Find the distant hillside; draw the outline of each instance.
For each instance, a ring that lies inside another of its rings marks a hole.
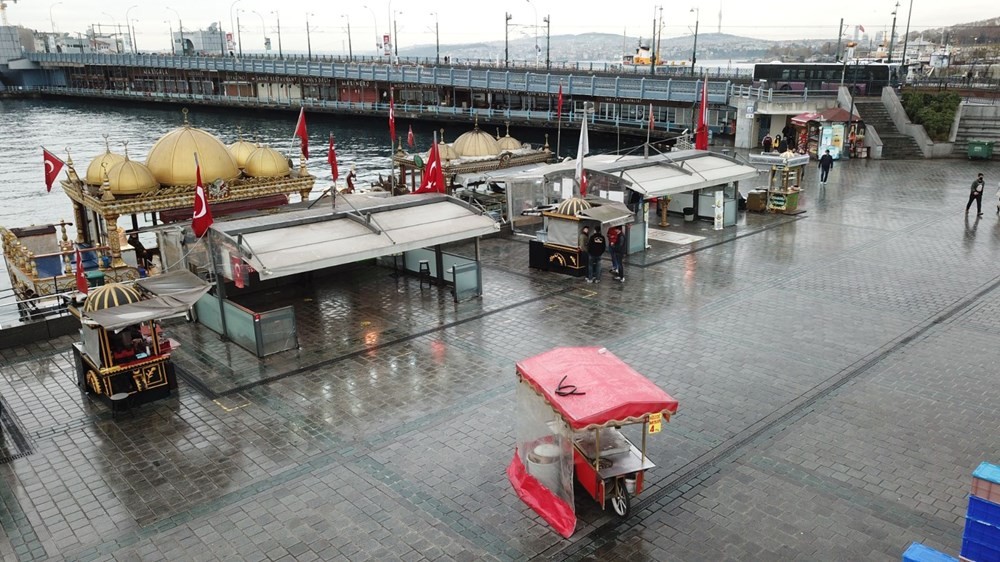
[[[952,45],[967,46],[973,46],[996,45],[1000,44],[1000,16],[988,19],[946,27],[930,29],[919,32],[910,31],[909,39],[916,39],[922,36],[925,40],[945,42]]]

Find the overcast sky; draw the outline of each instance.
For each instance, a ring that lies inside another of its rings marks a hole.
[[[436,11],[441,44],[504,39],[504,12],[511,13],[510,38],[534,37],[536,33],[544,40],[544,17],[550,15],[552,35],[597,32],[649,37],[652,31],[656,3],[633,1],[623,4],[609,0],[519,0],[472,2],[465,0],[368,0],[280,0],[274,1],[252,0],[223,1],[205,0],[172,0],[170,9],[146,0],[56,1],[26,0],[18,3],[6,2],[9,23],[43,31],[82,32],[92,24],[106,25],[107,32],[131,19],[140,51],[170,51],[169,29],[177,30],[181,21],[185,30],[205,28],[212,22],[221,21],[224,29],[231,30],[238,12],[244,51],[263,50],[264,29],[277,50],[279,16],[282,46],[286,52],[306,51],[306,20],[314,53],[347,53],[346,21],[350,21],[354,54],[375,54],[375,37],[391,31],[394,12],[400,49],[417,44],[434,44]],[[699,0],[668,2],[661,0],[665,37],[691,35],[698,15],[700,33],[719,31],[721,10],[721,32],[765,39],[836,38],[840,18],[851,35],[855,25],[862,25],[869,34],[891,29],[896,0],[853,0],[800,2],[772,1]],[[982,20],[997,15],[987,0],[913,1],[910,31]],[[897,30],[901,34],[906,25],[910,2],[900,0],[897,15]]]

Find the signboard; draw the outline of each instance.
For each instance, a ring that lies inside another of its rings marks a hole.
[[[391,55],[392,50],[391,39],[390,34],[384,34],[383,37],[384,55],[387,56]]]
[[[265,44],[265,50],[270,51],[271,49],[271,39],[266,37],[265,38],[264,42]]]
[[[232,50],[235,48],[235,44],[233,39],[233,35],[230,31],[225,34],[226,39],[227,47],[228,50]]]
[[[649,415],[648,424],[648,428],[647,433],[652,434],[659,433],[662,429],[662,413],[654,413]]]
[[[724,192],[718,189],[715,193],[715,198],[713,207],[714,211],[714,219],[713,230],[722,230],[724,221]]]

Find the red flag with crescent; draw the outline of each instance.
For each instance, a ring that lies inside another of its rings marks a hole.
[[[699,109],[697,127],[695,133],[695,148],[699,150],[708,150],[708,90],[707,73],[702,83],[702,88],[700,105]]]
[[[77,290],[85,295],[88,294],[88,283],[86,279],[82,261],[82,255],[78,247],[75,254],[75,273]]]
[[[301,144],[301,151],[303,156],[307,159],[309,158],[308,143],[308,136],[304,112],[304,106],[300,111],[300,112],[296,126],[294,135],[300,138]]]
[[[64,165],[63,161],[49,151],[43,148],[43,158],[45,169],[45,181],[48,193],[49,191],[50,193],[52,185],[58,177],[58,175]]]
[[[414,134],[412,130],[412,125],[409,126],[409,127],[407,139],[407,143],[409,147],[413,147],[415,145],[415,141]]]
[[[202,182],[200,167],[196,159],[196,186],[192,227],[196,237],[201,238],[207,231],[214,221],[209,207]]]
[[[412,193],[446,193],[445,180],[440,159],[436,134],[428,158],[428,159],[422,174],[420,187]]]
[[[395,143],[396,139],[395,117],[394,108],[394,99],[390,92],[389,118],[389,124],[390,136],[393,143]]]
[[[331,167],[332,176],[334,183],[339,179],[339,173],[336,152],[335,153],[334,138],[330,132],[328,154],[328,162]]]

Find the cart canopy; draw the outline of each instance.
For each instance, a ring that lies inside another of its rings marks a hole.
[[[652,413],[663,413],[665,422],[676,411],[679,402],[604,348],[591,347],[557,348],[517,363],[517,370],[520,376],[540,394],[558,411],[573,430],[577,430],[642,421],[645,416]],[[566,391],[575,387],[576,392],[562,396],[557,391],[561,384]]]

